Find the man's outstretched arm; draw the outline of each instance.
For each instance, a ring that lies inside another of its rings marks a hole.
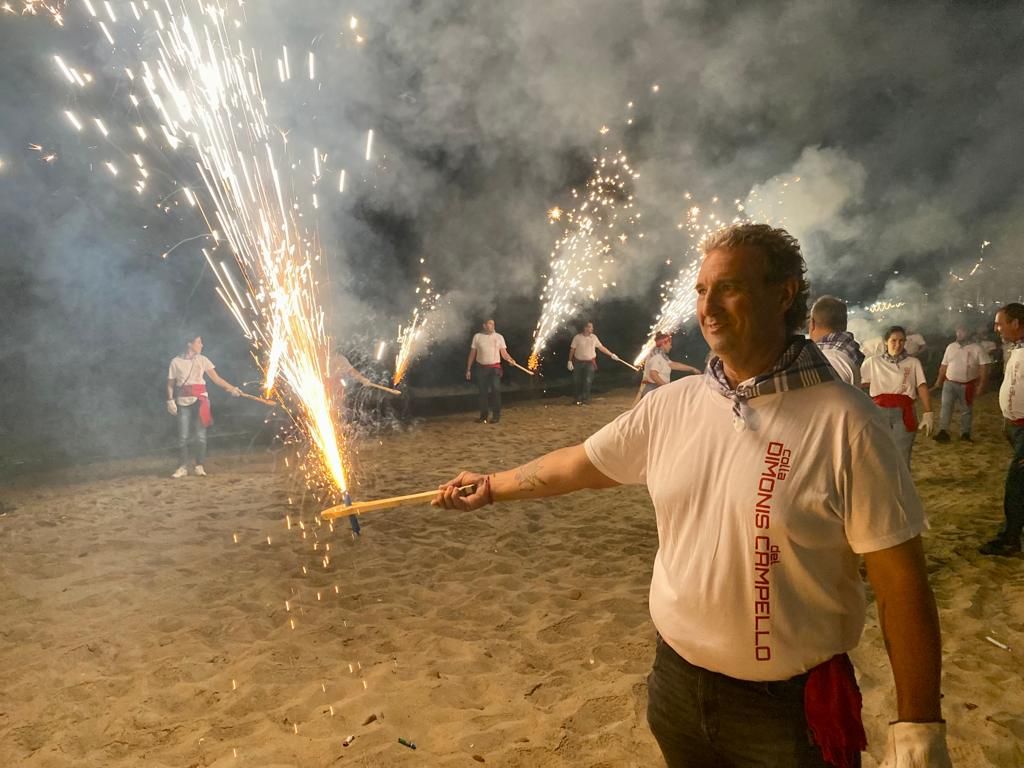
[[[514,469],[487,475],[470,472],[462,472],[441,487],[432,504],[449,509],[474,510],[493,502],[554,496],[589,488],[596,489],[613,487],[619,484],[599,471],[590,460],[582,443],[554,451]],[[476,485],[476,490],[469,495],[461,496],[458,489],[468,485]]]

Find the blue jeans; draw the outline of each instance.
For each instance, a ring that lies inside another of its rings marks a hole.
[[[1001,536],[1006,539],[1020,540],[1024,526],[1024,426],[1018,426],[1010,422],[1006,422],[1005,434],[1013,449],[1013,455],[1007,472],[1004,495],[1004,509],[1005,521]]]
[[[591,389],[596,371],[595,366],[589,361],[581,361],[575,363],[573,375],[575,398],[576,402],[590,402],[591,398]]]
[[[811,739],[804,712],[804,690],[806,674],[778,682],[754,682],[739,680],[692,665],[680,656],[659,637],[653,668],[648,678],[648,724],[660,747],[668,768],[741,768],[746,765],[767,768],[827,768],[820,750]]]
[[[479,391],[479,406],[480,418],[487,419],[489,407],[493,419],[498,420],[501,414],[501,370],[497,368],[492,368],[477,364],[473,372]]]
[[[972,404],[968,404],[966,400],[967,384],[946,380],[943,385],[941,396],[941,405],[939,421],[939,430],[948,430],[951,422],[954,406],[959,404],[961,415],[961,434],[970,435],[972,426]]]
[[[207,428],[202,422],[199,415],[199,401],[189,406],[178,405],[178,444],[180,460],[180,466],[188,466],[188,439],[192,424],[194,423],[197,446],[195,460],[197,465],[204,465],[207,451]]]
[[[890,431],[900,453],[904,458],[908,468],[910,467],[912,450],[916,437],[916,431],[908,432],[903,421],[903,412],[901,408],[881,408]]]

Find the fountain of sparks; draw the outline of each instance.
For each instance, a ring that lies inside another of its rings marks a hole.
[[[531,370],[537,369],[546,346],[552,335],[587,304],[597,301],[605,289],[616,284],[606,272],[616,262],[616,251],[625,247],[641,215],[635,212],[632,182],[639,177],[622,152],[594,159],[594,171],[582,191],[571,190],[575,204],[569,211],[556,207],[549,211],[548,218],[553,223],[564,221],[564,228],[551,253],[550,272],[541,295],[542,307],[528,364]],[[644,238],[641,231],[636,237]]]
[[[278,170],[287,156],[287,137],[270,126],[255,50],[245,48],[232,31],[243,24],[225,4],[185,0],[168,0],[160,8],[130,3],[140,44],[155,40],[155,56],[135,70],[127,68],[132,106],[142,124],[109,127],[99,118],[86,119],[69,110],[64,115],[75,131],[96,130],[103,141],[127,160],[126,167],[112,161],[102,163],[113,178],[138,173],[133,189],[142,196],[151,175],[143,154],[147,148],[165,158],[169,149],[179,159],[169,159],[159,175],[180,178],[182,168],[193,166],[202,182],[194,188],[182,185],[157,204],[169,212],[168,198],[181,194],[203,219],[212,245],[202,251],[218,282],[216,291],[251,344],[257,361],[264,371],[264,393],[274,394],[313,449],[302,465],[306,482],[326,499],[337,500],[348,490],[344,442],[328,382],[330,342],[317,292],[318,266],[322,259],[318,238],[303,225],[303,208],[294,184]],[[117,18],[107,3],[109,27],[88,1],[82,4],[113,47]],[[142,144],[138,153],[113,143],[113,134]],[[62,73],[72,86],[81,86],[73,70],[56,57]],[[322,155],[314,149],[314,185],[319,179]]]
[[[415,292],[420,296],[417,306],[414,308],[411,320],[407,325],[399,327],[397,341],[399,350],[396,356],[392,384],[397,387],[405,378],[410,364],[417,354],[423,351],[429,342],[431,334],[436,324],[436,313],[441,297],[433,288],[431,278],[425,274]],[[425,261],[421,259],[421,265]]]

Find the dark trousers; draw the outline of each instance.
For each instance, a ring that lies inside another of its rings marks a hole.
[[[479,364],[475,366],[474,375],[479,391],[479,409],[481,418],[487,418],[489,408],[493,419],[500,419],[501,409],[501,369],[485,367]]]
[[[766,768],[827,768],[819,748],[812,742],[805,718],[803,697],[806,675],[779,682],[752,682],[740,680],[694,666],[681,657],[659,637],[653,669],[648,678],[648,723],[660,747],[669,768],[741,768],[748,765]]]
[[[573,373],[574,389],[576,402],[589,402],[591,398],[591,389],[596,370],[594,365],[588,361],[575,363]]]
[[[1013,454],[1006,477],[1004,497],[1004,503],[1005,525],[1001,535],[1008,540],[1020,540],[1024,524],[1024,426],[1018,426],[1010,422],[1006,422],[1005,434],[1013,449]]]

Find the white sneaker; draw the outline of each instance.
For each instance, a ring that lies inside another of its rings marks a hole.
[[[201,465],[196,465],[194,469],[194,474],[197,476],[207,476],[204,467]]]
[[[177,470],[170,476],[175,479],[179,479],[187,476],[188,472],[186,466],[179,466]]]

